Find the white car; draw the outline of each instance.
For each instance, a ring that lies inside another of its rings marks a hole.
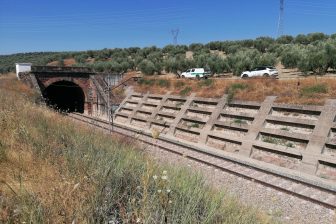
[[[250,71],[245,71],[241,74],[241,78],[246,78],[262,76],[265,77],[276,77],[278,76],[278,72],[277,69],[271,66],[259,66],[261,67],[256,67],[256,68]]]
[[[205,69],[203,68],[191,68],[193,69],[189,69],[181,74],[180,77],[185,78],[206,78],[212,75],[211,74],[209,71],[205,71]]]

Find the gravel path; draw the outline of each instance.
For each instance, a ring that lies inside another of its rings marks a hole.
[[[264,211],[278,221],[285,223],[302,223],[306,224],[311,223],[317,223],[321,224],[336,223],[336,215],[335,211],[287,194],[275,190],[249,180],[247,180],[203,164],[161,149],[145,146],[146,150],[153,158],[159,162],[165,162],[171,165],[186,166],[190,167],[197,172],[201,172],[209,183],[220,190],[224,190],[228,192],[232,195],[238,198],[238,200],[245,204],[254,206]]]

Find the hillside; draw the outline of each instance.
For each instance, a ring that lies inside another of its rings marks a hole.
[[[31,62],[35,65],[45,65],[49,63],[56,65],[91,66],[97,71],[125,72],[128,71],[140,71],[144,74],[151,75],[165,73],[177,73],[185,70],[191,67],[208,67],[213,73],[218,74],[231,73],[238,76],[243,70],[247,70],[259,65],[275,65],[280,63],[287,68],[294,68],[299,70],[304,73],[324,74],[329,71],[336,69],[336,34],[328,35],[321,33],[312,33],[306,35],[300,34],[295,37],[291,36],[282,36],[276,39],[269,37],[261,37],[254,39],[231,41],[215,41],[205,44],[193,43],[188,46],[184,45],[168,45],[162,48],[154,47],[156,46],[141,48],[135,47],[125,48],[105,49],[93,51],[92,50],[79,52],[56,52],[36,53],[16,54],[4,56],[0,56],[0,73],[4,73],[10,71],[14,71],[14,62]]]
[[[1,76],[0,81],[0,223],[165,223],[270,223],[269,218],[252,208],[241,205],[227,194],[216,191],[206,184],[201,176],[188,169],[174,168],[164,164],[157,164],[134,142],[129,139],[118,136],[111,137],[101,132],[95,131],[85,126],[79,124],[48,109],[34,104],[34,93],[15,80],[14,76]]]

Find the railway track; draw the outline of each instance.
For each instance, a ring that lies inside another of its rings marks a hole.
[[[308,183],[288,177],[279,175],[235,161],[227,159],[202,151],[197,150],[191,146],[188,146],[174,142],[161,138],[154,139],[150,134],[138,131],[115,123],[113,127],[113,132],[126,136],[137,139],[137,140],[147,144],[154,145],[161,149],[187,158],[223,171],[248,180],[256,182],[262,185],[276,190],[302,199],[327,208],[330,209],[336,209],[336,190],[328,189],[312,184]],[[71,118],[98,128],[106,130],[111,130],[111,126],[107,121],[76,113],[66,114]]]

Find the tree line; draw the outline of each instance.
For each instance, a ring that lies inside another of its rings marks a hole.
[[[265,37],[261,37],[254,39],[231,41],[214,41],[206,44],[196,43],[188,45],[168,45],[162,48],[154,46],[141,48],[136,47],[81,51],[79,52],[45,52],[18,54],[0,56],[0,73],[14,71],[16,62],[31,62],[35,65],[44,65],[53,61],[58,61],[61,66],[63,60],[69,58],[74,58],[76,62],[75,66],[88,66],[99,72],[125,72],[129,70],[138,70],[147,75],[161,74],[163,72],[167,72],[178,73],[192,67],[204,67],[217,74],[231,72],[238,76],[242,71],[251,69],[256,66],[267,65],[273,66],[280,61],[287,68],[298,68],[301,72],[309,73],[324,74],[329,69],[336,69],[336,34],[329,35],[322,33],[312,33],[307,35],[301,34],[294,37],[287,35],[277,38]],[[187,58],[188,53],[193,55]]]

